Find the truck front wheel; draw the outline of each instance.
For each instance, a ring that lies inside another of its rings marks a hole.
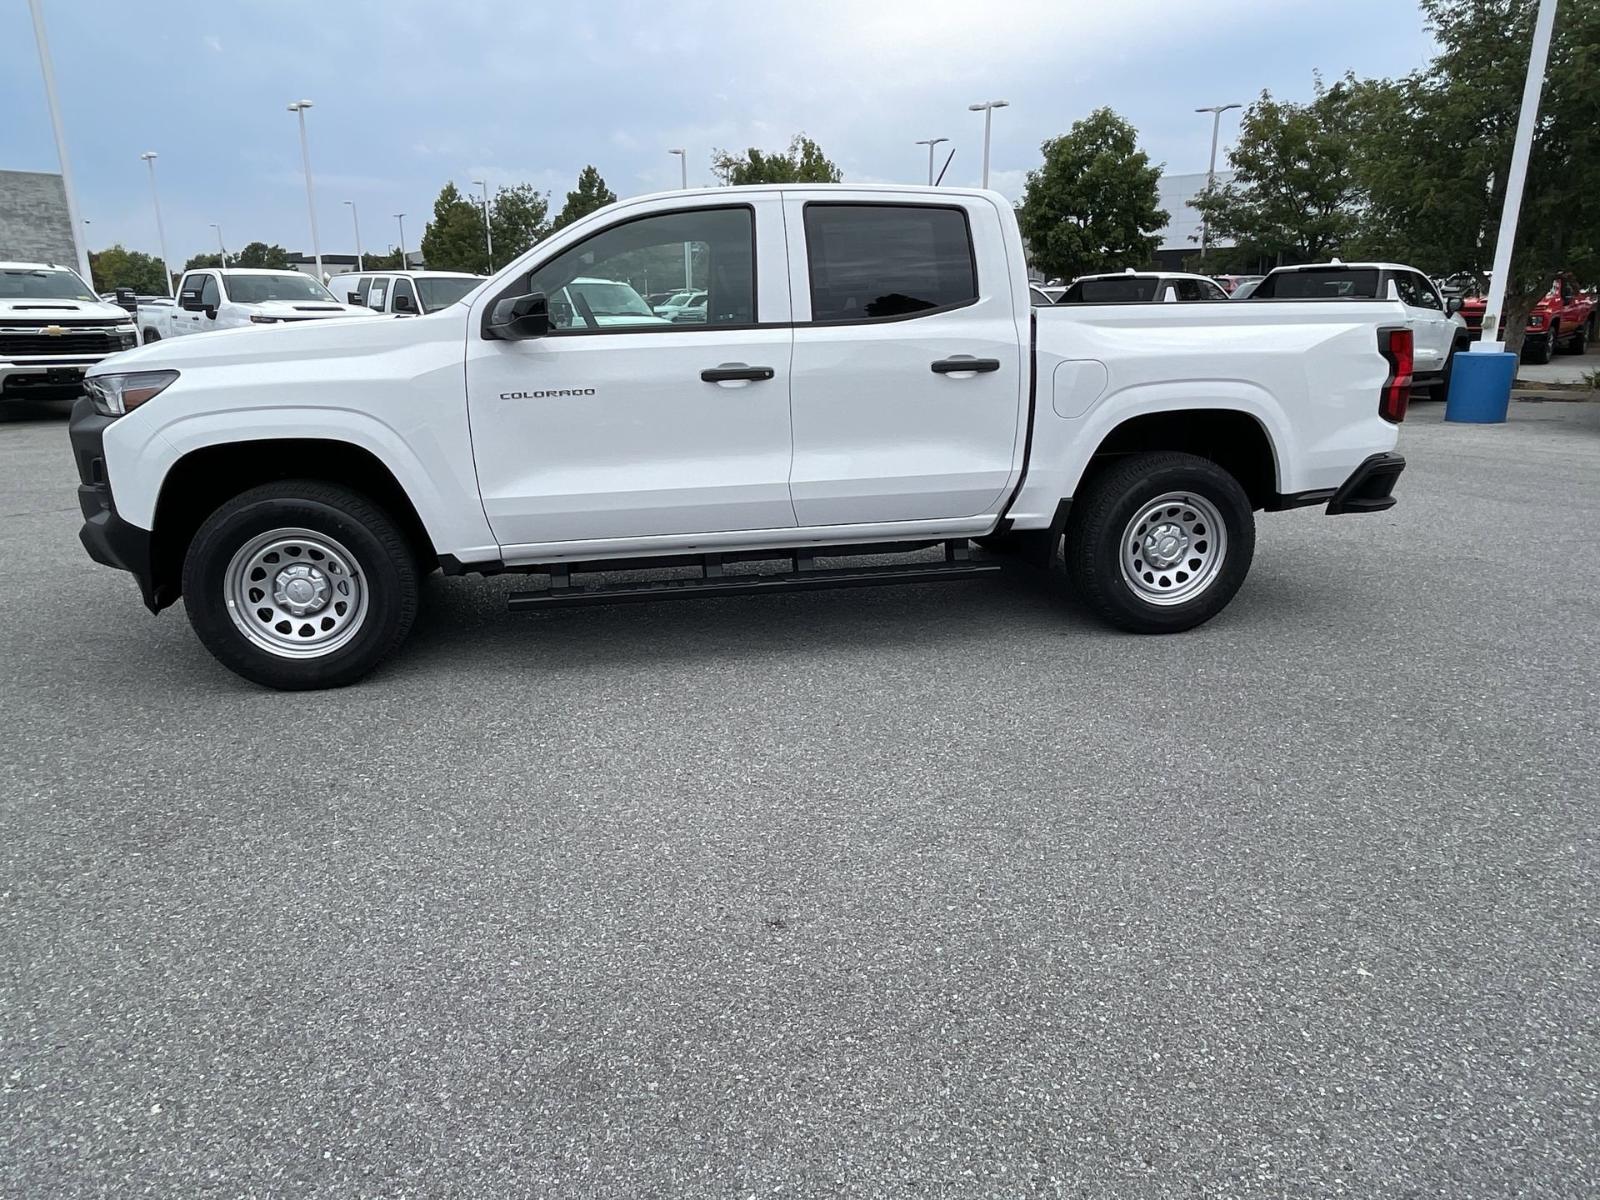
[[[183,566],[183,594],[190,622],[202,642],[220,662],[248,680],[278,689],[297,690],[343,686],[364,677],[403,642],[413,622],[418,604],[418,570],[403,532],[381,508],[361,494],[316,480],[272,483],[247,490],[221,506],[202,524],[189,546]]]
[[[1138,633],[1171,633],[1196,627],[1222,611],[1242,584],[1254,555],[1255,527],[1251,503],[1236,478],[1211,461],[1188,453],[1142,453],[1122,459],[1095,476],[1074,502],[1066,535],[1065,560],[1073,589],[1092,611],[1116,627]]]

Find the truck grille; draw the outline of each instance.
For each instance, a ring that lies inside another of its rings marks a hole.
[[[27,331],[23,332],[0,332],[0,355],[23,356],[27,355],[60,356],[95,354],[107,354],[123,348],[119,337],[106,331],[71,331],[56,335]]]

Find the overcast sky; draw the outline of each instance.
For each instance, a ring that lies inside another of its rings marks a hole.
[[[1432,45],[1410,0],[974,0],[581,2],[354,0],[137,4],[43,0],[70,152],[92,249],[115,243],[155,252],[156,236],[142,151],[155,149],[170,253],[177,262],[215,245],[209,222],[221,222],[231,250],[252,239],[311,249],[293,98],[313,99],[308,124],[324,251],[351,252],[354,242],[346,199],[358,204],[366,244],[392,246],[401,210],[413,250],[440,185],[447,181],[531,182],[554,193],[553,212],[585,163],[593,162],[620,196],[678,186],[678,167],[667,147],[689,147],[691,184],[709,184],[712,148],[781,147],[800,129],[816,139],[851,181],[924,183],[927,151],[915,139],[945,135],[958,151],[945,181],[965,185],[979,181],[983,117],[966,105],[995,97],[1012,103],[995,114],[991,183],[1015,198],[1041,144],[1096,106],[1109,105],[1136,124],[1145,150],[1171,173],[1205,170],[1211,123],[1195,106],[1255,99],[1262,89],[1296,100],[1311,94],[1313,72],[1394,75],[1416,67]],[[0,0],[0,169],[58,170],[26,3]],[[1227,113],[1222,130],[1226,147],[1239,114]]]

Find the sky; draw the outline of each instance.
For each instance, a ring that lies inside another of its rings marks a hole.
[[[1042,144],[1096,107],[1108,104],[1138,128],[1142,147],[1171,174],[1206,170],[1212,120],[1196,106],[1254,100],[1264,88],[1283,99],[1308,99],[1315,74],[1399,75],[1422,65],[1433,46],[1412,0],[875,0],[779,0],[564,3],[392,0],[169,0],[145,6],[98,0],[42,0],[71,163],[91,249],[116,244],[156,253],[156,229],[143,151],[156,150],[161,207],[174,264],[215,247],[217,222],[231,251],[254,239],[310,252],[309,219],[293,99],[313,100],[306,119],[323,252],[353,253],[352,200],[367,249],[395,245],[399,211],[412,250],[444,182],[534,183],[559,208],[582,166],[593,163],[620,197],[678,187],[680,167],[667,148],[688,148],[690,186],[710,185],[713,149],[782,148],[798,130],[817,140],[848,181],[925,183],[928,151],[916,139],[947,136],[957,152],[944,182],[972,186],[980,179],[983,117],[966,106],[995,98],[1011,102],[994,114],[990,185],[1016,199]],[[27,3],[0,0],[0,170],[59,170]],[[1234,111],[1223,116],[1223,152],[1238,127]]]

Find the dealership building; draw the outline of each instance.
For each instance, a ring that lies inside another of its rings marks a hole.
[[[1200,252],[1201,215],[1192,205],[1192,200],[1205,190],[1207,183],[1207,172],[1177,175],[1162,174],[1158,186],[1158,203],[1169,215],[1168,223],[1159,233],[1159,241],[1155,257],[1157,265],[1164,270],[1182,270],[1186,259]],[[1233,177],[1232,171],[1217,171],[1214,178],[1218,186],[1226,186]],[[1210,244],[1214,247],[1228,247],[1234,244],[1231,240],[1213,238]]]
[[[78,255],[62,175],[52,173],[0,170],[0,260],[54,263],[77,267]]]

